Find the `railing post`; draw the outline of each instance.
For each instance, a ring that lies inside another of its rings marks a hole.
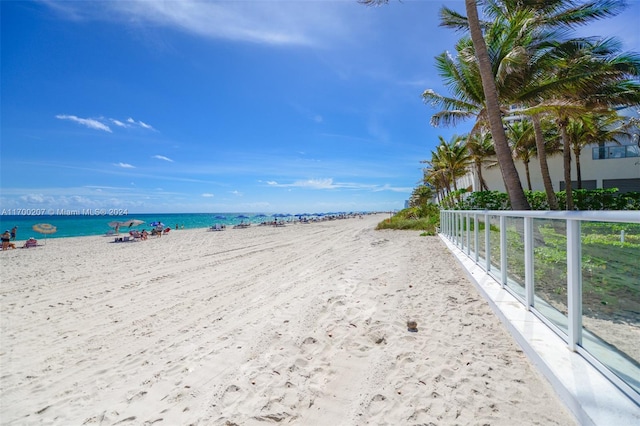
[[[534,247],[533,224],[533,218],[529,217],[524,217],[524,246],[525,282],[526,301],[527,309],[534,306]]]
[[[478,218],[478,214],[474,212],[474,261],[477,265],[479,258],[479,241]]]
[[[578,346],[582,344],[582,299],[581,295],[582,291],[581,260],[581,225],[579,220],[573,219],[567,219],[566,223],[567,235],[567,283],[568,305],[568,345],[570,350],[576,351]]]
[[[506,220],[506,216],[500,216],[500,257],[501,279],[501,283],[503,287],[507,284],[507,243]]]
[[[457,213],[453,211],[452,210],[453,222],[453,239],[454,245],[458,246],[459,242],[458,237],[458,220]]]
[[[470,215],[469,213],[465,213],[466,223],[466,253],[468,257],[470,254]]]
[[[448,212],[445,211],[441,213],[441,229],[444,235],[448,238],[449,234],[448,223]]]
[[[488,214],[485,214],[485,252],[486,256],[485,261],[485,269],[488,273],[491,269],[491,259],[490,236],[490,218]]]
[[[451,239],[451,233],[450,216],[450,212],[447,211],[445,215],[446,229],[446,234],[449,239]]]

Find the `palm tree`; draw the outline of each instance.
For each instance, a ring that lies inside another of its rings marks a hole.
[[[532,192],[532,187],[530,173],[529,164],[534,157],[538,156],[537,144],[534,125],[532,120],[526,118],[522,120],[512,122],[507,125],[507,133],[514,158],[523,162],[525,168],[528,190]],[[547,130],[540,139],[545,142],[543,152],[552,155],[562,152],[557,136],[551,131]]]
[[[428,204],[431,200],[433,196],[433,190],[430,186],[424,185],[420,185],[413,190],[409,202],[410,206],[413,207]]]
[[[487,131],[481,131],[470,135],[466,143],[467,148],[471,162],[474,164],[480,187],[480,191],[488,191],[489,187],[483,177],[482,171],[484,165],[491,167],[498,164],[495,161],[488,159],[495,156],[495,149],[491,138],[491,134]]]
[[[632,79],[640,75],[640,56],[636,54],[619,53],[619,44],[611,39],[600,40],[584,39],[575,39],[568,42],[559,44],[551,51],[556,58],[555,67],[549,70],[550,87],[549,96],[531,109],[539,111],[548,111],[554,115],[563,141],[565,182],[567,195],[567,210],[573,209],[571,177],[571,142],[568,130],[570,119],[594,112],[606,113],[613,106],[623,105],[627,106],[640,105],[640,83]]]
[[[629,123],[624,121],[613,109],[604,113],[600,113],[594,112],[569,119],[567,127],[567,135],[572,149],[576,164],[576,172],[578,189],[582,189],[582,179],[581,172],[580,155],[583,148],[589,145],[596,144],[603,144],[610,141],[618,143],[620,139],[631,139],[632,133],[630,132]]]
[[[528,190],[532,191],[531,179],[530,174],[529,164],[531,160],[536,154],[535,136],[533,126],[531,122],[527,120],[522,120],[507,124],[507,135],[512,150],[512,154],[515,159],[522,161],[525,167],[525,171]]]
[[[448,184],[447,180],[446,171],[436,164],[438,163],[431,164],[431,162],[426,160],[422,162],[430,165],[427,168],[423,169],[423,180],[424,184],[431,187],[436,191],[436,195],[439,203],[446,197],[448,189]]]
[[[466,137],[453,135],[450,141],[446,141],[442,136],[439,136],[439,144],[435,151],[430,152],[432,156],[431,160],[423,161],[431,166],[432,169],[438,170],[443,172],[445,179],[441,179],[446,185],[448,192],[451,192],[451,186],[453,186],[453,191],[458,191],[457,179],[465,175],[470,163],[470,159],[466,148],[465,141]]]
[[[442,203],[448,195],[458,190],[457,179],[467,174],[471,160],[468,154],[465,142],[467,136],[453,136],[450,141],[446,141],[442,136],[439,136],[439,144],[435,151],[431,151],[431,159],[420,162],[425,163],[429,166],[423,170],[424,174],[423,183],[434,188],[439,202]]]
[[[510,73],[515,75],[509,88],[516,89],[512,94],[512,102],[527,106],[537,105],[545,99],[557,84],[548,78],[550,68],[554,67],[554,55],[547,54],[553,47],[552,43],[565,40],[567,34],[565,30],[587,23],[593,20],[618,14],[624,7],[624,2],[616,0],[597,0],[584,3],[580,3],[570,0],[547,0],[543,1],[533,0],[492,0],[485,2],[485,12],[489,21],[482,24],[489,28],[487,35],[495,40],[501,40],[502,49],[509,52],[509,60],[505,62]],[[543,181],[550,209],[557,209],[558,205],[548,169],[540,114],[528,112],[532,117],[537,149]],[[464,26],[464,20],[458,17],[459,24]],[[506,97],[506,91],[504,87],[501,94]]]
[[[465,0],[468,26],[476,57],[484,95],[484,103],[486,107],[488,119],[498,161],[512,209],[517,210],[529,210],[530,206],[525,196],[517,170],[513,161],[504,130],[502,119],[499,99],[491,61],[484,38],[479,18],[475,0]]]

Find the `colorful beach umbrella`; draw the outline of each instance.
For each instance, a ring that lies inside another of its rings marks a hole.
[[[45,235],[45,245],[46,243],[46,237],[47,235],[55,233],[57,230],[56,226],[51,225],[51,224],[44,223],[35,224],[32,228],[34,231]]]
[[[43,234],[47,235],[48,234],[52,234],[56,232],[57,230],[56,226],[54,226],[50,224],[44,223],[40,223],[33,226],[32,229],[37,232]]]

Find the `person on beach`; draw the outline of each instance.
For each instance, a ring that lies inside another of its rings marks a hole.
[[[17,233],[17,226],[15,226],[11,229],[10,236],[11,240],[14,241],[15,241]]]
[[[147,240],[148,234],[146,230],[147,229],[143,229],[142,233],[141,234],[141,239],[143,240]]]
[[[10,246],[11,236],[9,230],[6,230],[2,235],[0,238],[2,243],[2,250],[8,250],[9,246]]]

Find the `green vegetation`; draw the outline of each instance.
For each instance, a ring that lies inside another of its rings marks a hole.
[[[429,203],[416,206],[401,210],[392,217],[383,221],[378,224],[376,229],[418,230],[423,231],[422,236],[431,236],[436,235],[440,219],[440,211],[438,206]]]
[[[572,191],[573,203],[576,210],[640,210],[640,193],[636,192],[619,193],[616,187],[609,189],[596,189],[592,190],[578,189]],[[510,210],[508,194],[496,191],[479,191],[470,193],[464,200],[456,201],[460,196],[460,191],[467,192],[459,189],[458,193],[453,193],[443,199],[443,207],[459,210]],[[549,210],[546,193],[542,191],[524,191],[532,210]],[[561,203],[565,203],[567,195],[565,191],[557,191],[556,196]]]
[[[616,320],[637,322],[640,309],[640,271],[637,267],[637,261],[640,257],[640,224],[592,222],[584,222],[581,229],[583,301],[583,310],[585,315],[602,318],[604,314]],[[566,311],[567,302],[566,233],[564,222],[559,220],[548,220],[536,219],[534,223],[534,231],[535,293],[564,313]],[[524,288],[524,258],[522,221],[516,219],[507,221],[507,253],[509,277]],[[500,265],[499,240],[499,229],[491,224],[490,240],[492,248],[491,261],[492,265]],[[485,256],[484,250],[481,246],[479,250],[481,256]],[[486,226],[482,222],[478,225],[481,231]]]

